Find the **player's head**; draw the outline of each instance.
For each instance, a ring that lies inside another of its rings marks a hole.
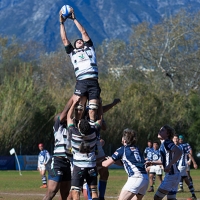
[[[84,119],[81,119],[78,126],[79,126],[79,131],[80,131],[82,135],[89,135],[91,132],[91,127],[88,121],[89,120]]]
[[[148,140],[147,143],[148,147],[152,148],[153,144],[151,140]]]
[[[127,128],[128,129],[124,129],[122,139],[122,144],[130,145],[134,145],[136,143],[137,135],[136,131],[135,131],[131,129]]]
[[[155,141],[153,143],[153,148],[156,150],[160,149],[159,148],[159,142]]]
[[[158,134],[158,138],[162,140],[169,139],[173,139],[174,134],[175,132],[173,128],[168,125],[164,125],[163,128],[162,126]]]
[[[79,49],[84,47],[84,43],[83,39],[79,39],[75,40],[74,44],[74,48]]]
[[[179,143],[183,143],[184,139],[184,136],[183,135],[179,135]]]
[[[38,146],[38,147],[41,151],[45,148],[44,147],[43,143],[39,143]]]
[[[173,137],[173,140],[174,144],[178,145],[179,143],[179,137],[176,133]]]

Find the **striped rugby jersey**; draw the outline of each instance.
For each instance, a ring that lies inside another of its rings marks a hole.
[[[84,136],[82,136],[78,129],[78,128],[73,125],[69,125],[68,129],[70,134],[72,135],[71,145],[72,145],[73,160],[73,164],[79,167],[85,168],[94,167],[96,166],[96,157],[95,153],[97,146],[96,148],[97,138],[97,134],[99,127],[97,126],[91,126],[91,134]],[[81,153],[80,151],[80,147],[82,143],[86,144],[86,145],[88,148],[88,153]]]
[[[179,147],[182,151],[182,154],[180,159],[178,161],[178,166],[187,166],[188,165],[187,162],[188,158],[188,154],[190,153],[191,148],[189,144],[187,143],[183,143],[185,144],[179,144],[178,148]]]
[[[153,150],[153,146],[152,148],[148,147],[146,147],[144,151],[144,155],[145,155],[148,161],[151,161],[152,157],[152,153],[154,149]]]
[[[161,156],[159,148],[158,150],[153,149],[152,153],[151,154],[151,161],[156,161],[161,160]]]
[[[66,53],[70,56],[72,64],[73,64],[74,68],[75,75],[77,80],[82,80],[90,78],[98,78],[98,69],[97,65],[95,49],[94,48],[93,43],[90,38],[90,40],[86,42],[84,42],[84,48],[80,49],[75,49],[70,43],[69,45],[65,47]]]
[[[54,132],[54,156],[69,157],[69,158],[72,157],[71,148],[71,136],[68,132],[66,123],[62,123],[61,124],[60,119],[59,116],[55,123],[53,128]]]
[[[127,146],[123,146],[117,149],[112,156],[112,158],[114,161],[121,160],[123,163],[125,170],[129,177],[136,175],[136,176],[141,174],[145,174],[147,173],[145,167],[144,163],[145,163],[144,159],[141,154],[139,150],[136,146],[132,146],[128,145]]]
[[[166,139],[163,143],[162,142],[160,147],[161,159],[164,169],[166,167],[173,158],[174,154],[172,151],[172,149],[176,146],[172,140],[167,139],[167,141]],[[179,171],[177,167],[177,164],[176,163],[172,165],[169,173],[167,174],[172,175],[176,173],[179,173]]]
[[[44,150],[40,151],[40,152],[38,156],[38,167],[41,165],[47,164],[50,158],[50,155],[48,151],[47,150]]]

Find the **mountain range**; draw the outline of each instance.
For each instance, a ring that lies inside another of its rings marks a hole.
[[[69,5],[73,7],[75,11],[76,17],[85,28],[95,44],[96,45],[100,44],[104,40],[119,39],[128,42],[129,37],[132,32],[132,25],[134,25],[145,21],[151,24],[155,24],[159,22],[164,18],[173,15],[183,9],[189,12],[197,12],[200,7],[200,0],[55,0],[42,1],[38,0],[0,0],[0,36],[16,36],[16,38],[24,42],[29,41],[36,41],[42,44],[48,52],[54,51],[63,44],[60,38],[59,27],[59,11],[63,5]],[[73,40],[80,37],[80,35],[72,21],[68,19],[65,23],[68,39]]]

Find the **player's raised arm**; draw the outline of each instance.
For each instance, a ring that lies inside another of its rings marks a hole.
[[[62,11],[60,11],[59,14],[60,28],[60,34],[62,41],[65,47],[66,46],[70,44],[70,41],[68,40],[66,32],[64,23],[66,20],[62,15]]]
[[[87,41],[86,42],[90,40],[90,38],[86,30],[85,29],[76,18],[74,13],[73,11],[71,19],[75,22],[74,23],[80,32],[82,36],[83,41]]]

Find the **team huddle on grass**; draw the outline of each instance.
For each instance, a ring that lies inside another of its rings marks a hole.
[[[95,49],[92,41],[87,32],[75,16],[74,10],[70,8],[68,15],[64,17],[62,8],[59,14],[60,26],[60,35],[65,48],[66,54],[70,57],[76,77],[76,81],[74,93],[67,103],[63,111],[55,116],[53,130],[54,128],[54,151],[50,163],[48,171],[48,184],[45,173],[41,173],[43,184],[42,188],[47,188],[47,192],[43,200],[51,200],[60,190],[60,200],[78,200],[82,191],[85,199],[104,200],[105,196],[107,181],[109,176],[108,167],[114,163],[123,166],[128,175],[128,179],[121,191],[119,196],[119,200],[130,200],[128,199],[138,200],[142,199],[146,192],[154,192],[153,182],[156,174],[160,181],[160,185],[154,195],[154,200],[162,200],[166,195],[168,200],[175,200],[179,182],[181,182],[181,178],[186,182],[192,195],[192,199],[196,199],[192,182],[188,180],[187,167],[187,156],[192,160],[195,168],[197,167],[191,153],[189,146],[179,143],[174,134],[174,129],[167,125],[162,126],[158,133],[159,142],[153,142],[153,149],[151,146],[145,150],[145,157],[137,146],[137,132],[130,128],[122,129],[122,146],[117,149],[110,157],[106,157],[103,148],[104,141],[100,138],[100,131],[106,130],[106,124],[103,118],[103,114],[120,102],[120,99],[115,99],[111,104],[103,105],[100,97],[101,91],[98,81],[98,70]],[[72,46],[67,36],[64,22],[69,19],[73,22],[81,34],[81,39],[77,39]],[[44,163],[40,162],[38,168],[44,171],[46,159]],[[166,174],[162,179],[163,170]],[[150,183],[150,189],[147,188]],[[41,157],[40,161],[44,160]]]

